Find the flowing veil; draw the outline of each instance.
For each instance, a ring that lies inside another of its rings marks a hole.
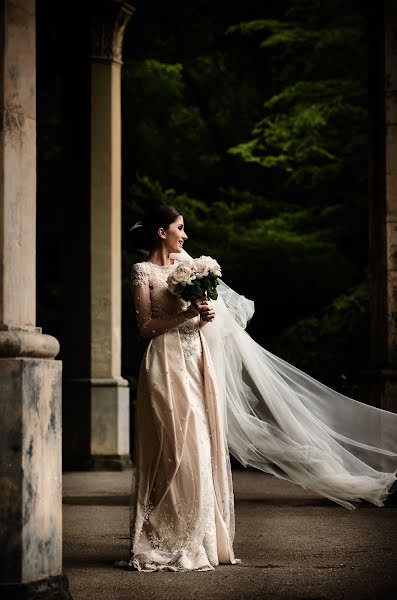
[[[213,301],[216,314],[214,321],[205,325],[202,331],[210,351],[223,416],[226,442],[230,453],[245,466],[250,466],[310,489],[349,509],[354,509],[361,499],[382,507],[397,477],[397,414],[367,405],[336,392],[265,349],[253,340],[244,329],[254,313],[254,303],[236,292],[220,280],[218,300]],[[186,250],[172,256],[179,260],[191,258]]]

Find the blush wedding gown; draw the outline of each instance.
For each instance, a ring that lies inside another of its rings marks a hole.
[[[239,561],[233,554],[234,524],[234,506],[229,452],[245,466],[250,466],[311,489],[352,511],[362,499],[382,507],[397,478],[397,414],[364,404],[338,393],[267,351],[253,340],[244,329],[254,313],[254,303],[220,281],[218,299],[214,302],[216,319],[200,327],[200,317],[193,318],[150,339],[141,363],[136,399],[136,482],[132,493],[130,568],[146,571],[169,570],[175,571],[212,570],[217,564],[234,564]],[[169,291],[166,282],[171,266],[160,266],[146,261],[133,265],[132,281],[139,324],[141,311],[155,319],[181,312],[181,301]],[[190,256],[184,250],[171,256],[174,260],[189,260]]]
[[[230,462],[215,385],[215,378],[207,344],[201,333],[200,320],[197,316],[176,327],[150,339],[140,367],[136,403],[136,477],[131,524],[131,549],[130,566],[143,571],[166,570],[211,570],[220,563],[233,564],[237,562],[233,555],[234,522],[234,508]],[[133,265],[133,282],[136,309],[159,319],[181,311],[181,301],[168,291],[166,280],[171,267],[144,262]],[[150,308],[140,296],[144,286],[150,286]]]

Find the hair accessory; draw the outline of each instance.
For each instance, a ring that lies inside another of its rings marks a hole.
[[[139,221],[135,223],[130,229],[130,231],[131,231],[137,228],[142,227],[143,227],[143,222],[141,221]]]

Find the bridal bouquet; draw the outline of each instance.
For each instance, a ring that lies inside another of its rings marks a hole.
[[[185,260],[177,263],[171,271],[167,279],[168,289],[174,294],[184,301],[183,310],[187,310],[190,305],[192,300],[205,297],[215,300],[219,296],[216,288],[219,283],[218,276],[221,276],[221,268],[217,261],[208,256],[201,256],[200,258]]]

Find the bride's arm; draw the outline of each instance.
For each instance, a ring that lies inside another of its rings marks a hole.
[[[133,285],[133,295],[137,320],[140,335],[145,338],[150,338],[158,335],[168,330],[176,327],[186,321],[198,315],[199,311],[193,304],[185,311],[180,311],[167,317],[157,318],[152,317],[149,282],[144,283],[142,282],[138,285]]]

